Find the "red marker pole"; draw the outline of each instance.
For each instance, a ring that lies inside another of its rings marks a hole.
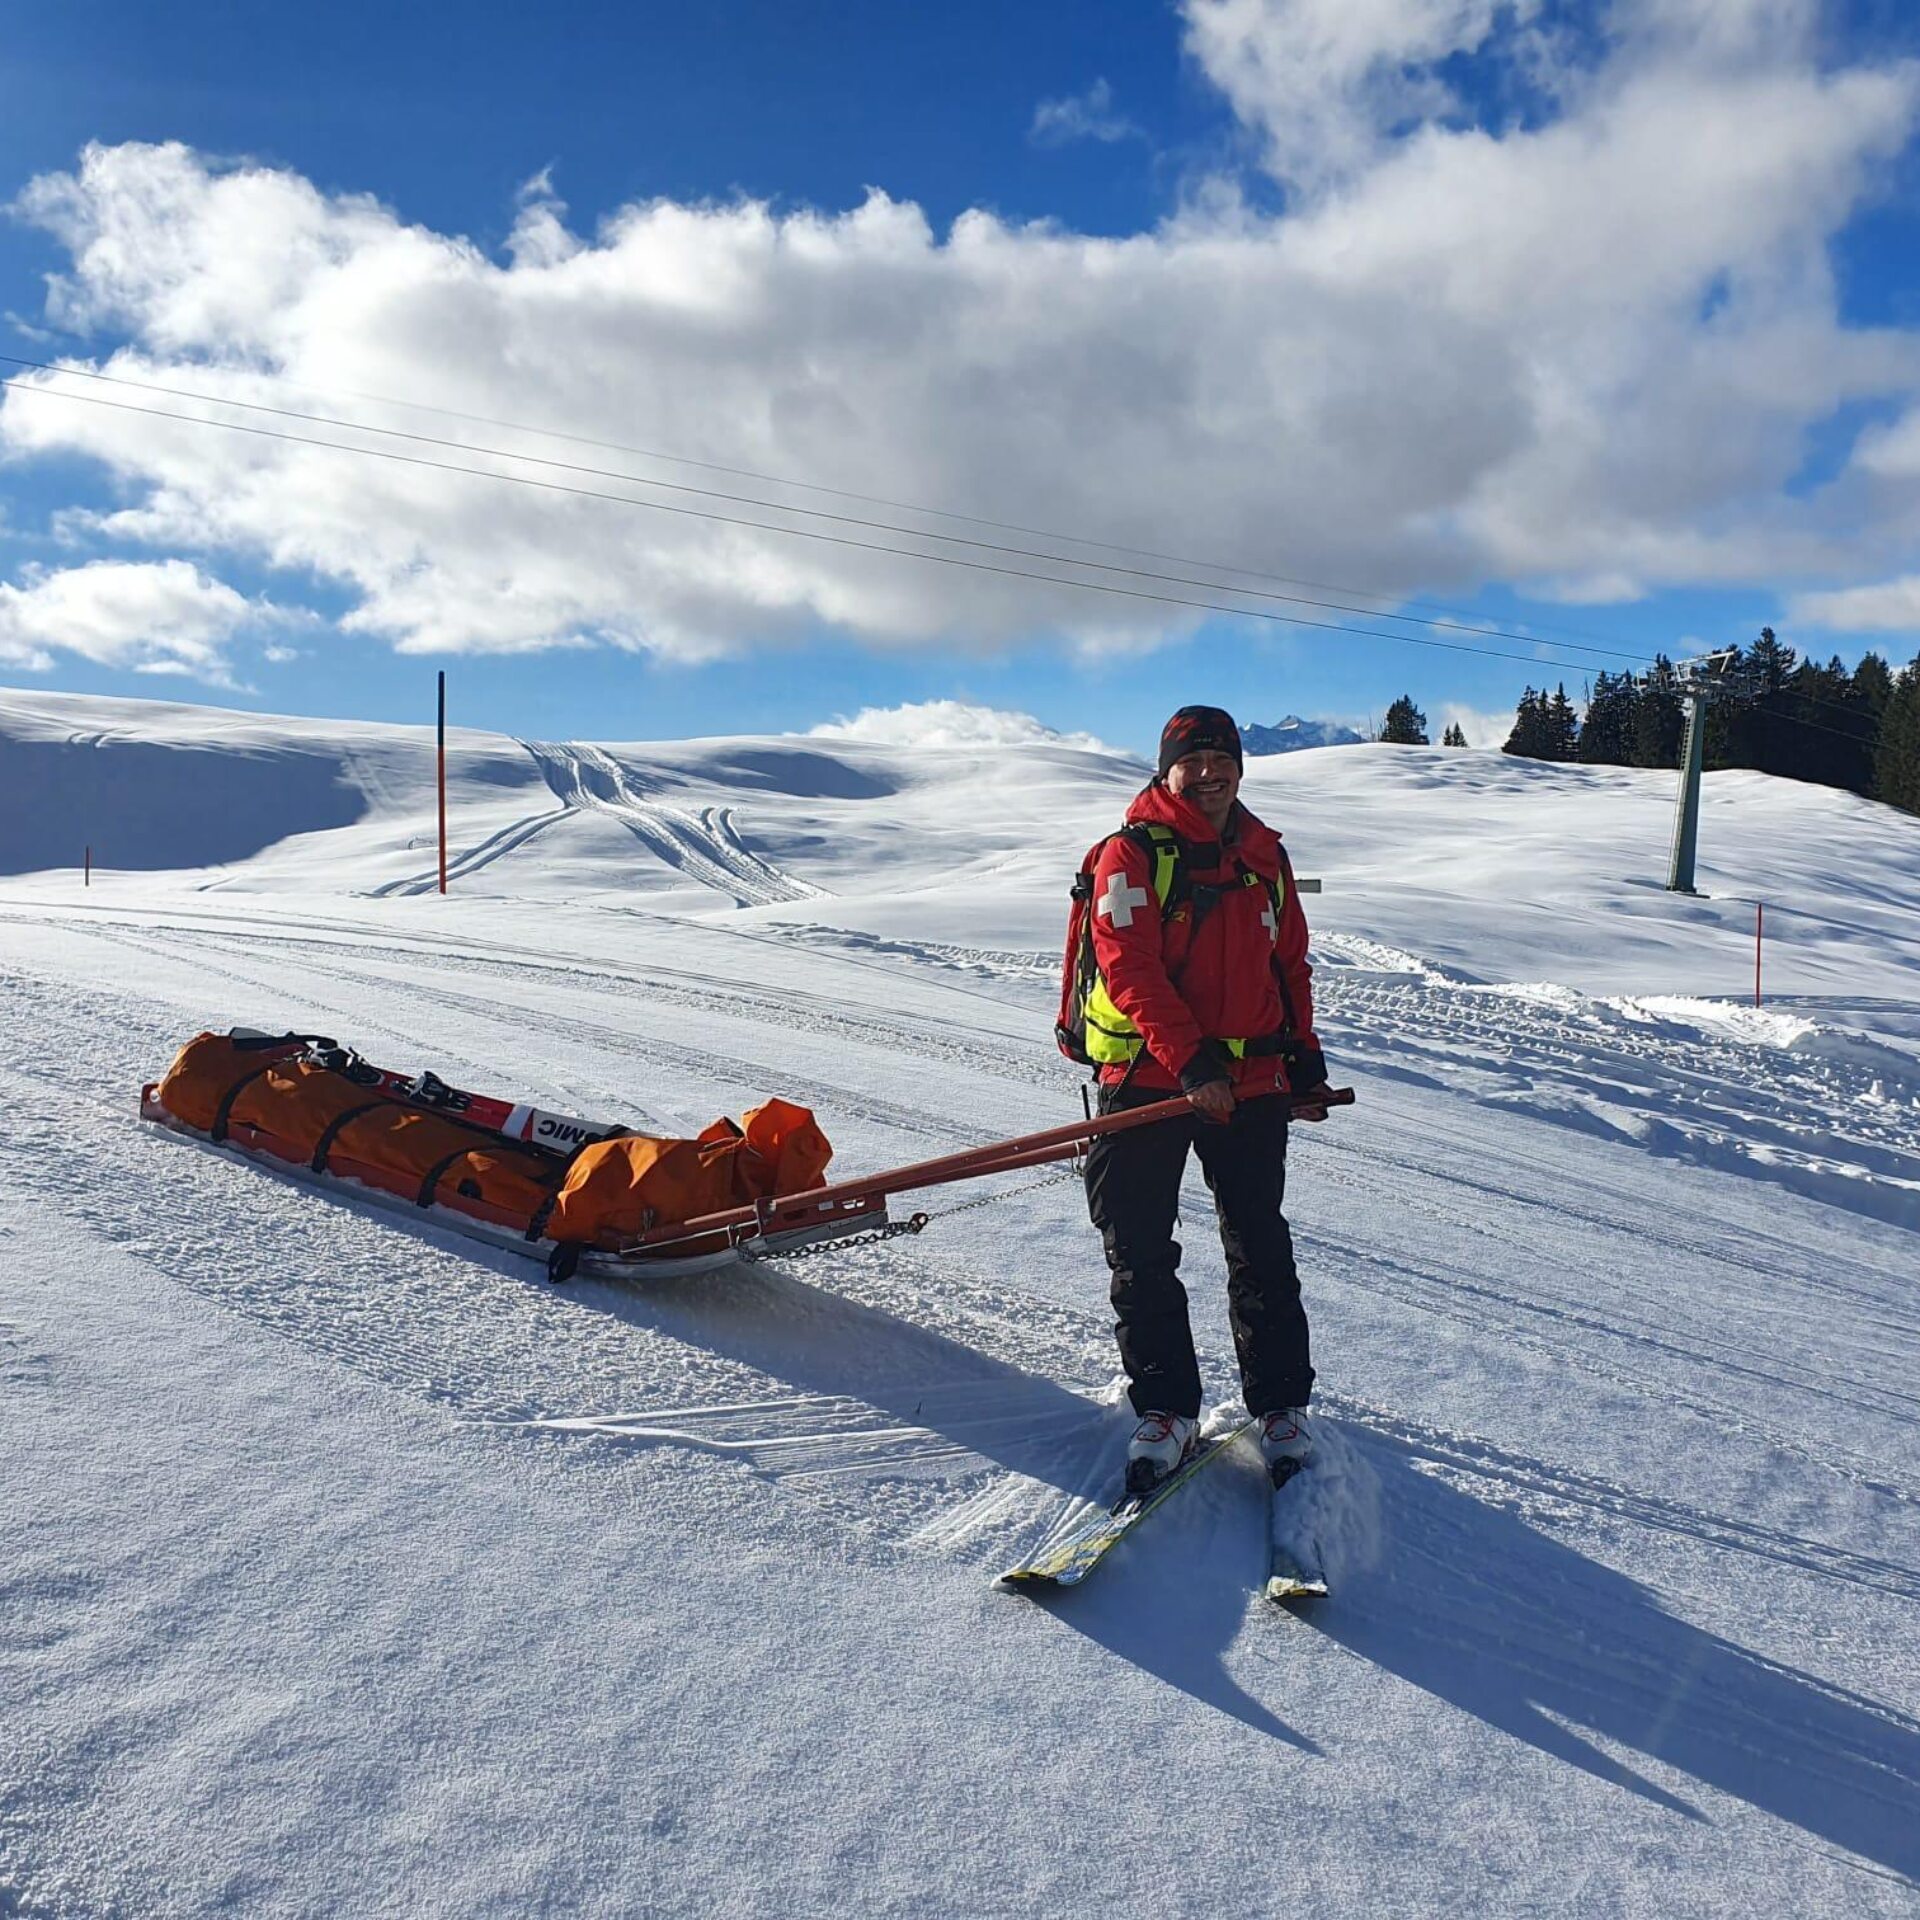
[[[438,891],[443,897],[447,891],[446,763],[445,759],[446,705],[446,675],[442,669],[438,675],[438,709],[437,762],[439,860]]]
[[[1763,903],[1756,902],[1755,945],[1755,971],[1754,1004],[1756,1008],[1761,1007],[1761,966],[1764,908]]]

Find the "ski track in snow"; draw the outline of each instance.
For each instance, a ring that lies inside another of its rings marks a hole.
[[[606,751],[586,743],[520,742],[562,805],[512,823],[449,858],[448,880],[472,877],[550,828],[584,812],[603,816],[623,827],[660,863],[742,907],[830,897],[825,890],[787,873],[743,844],[731,806],[706,807],[695,813],[646,799],[633,789],[634,776]],[[370,899],[425,894],[438,889],[438,867],[369,889]]]

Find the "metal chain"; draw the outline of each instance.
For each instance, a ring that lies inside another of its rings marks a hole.
[[[1041,1188],[1070,1181],[1079,1182],[1079,1173],[1052,1173],[1021,1185],[991,1192],[931,1215],[931,1219],[942,1220],[992,1205]]]
[[[877,1228],[856,1234],[830,1237],[790,1249],[756,1248],[744,1243],[737,1250],[738,1257],[744,1264],[754,1264],[770,1260],[793,1261],[884,1242],[903,1236],[918,1235],[929,1223],[929,1215],[917,1212],[906,1221],[888,1222]]]
[[[759,1248],[744,1243],[737,1251],[742,1263],[753,1264],[771,1260],[792,1261],[883,1243],[900,1237],[917,1235],[935,1220],[945,1220],[1048,1186],[1080,1179],[1078,1173],[1052,1173],[1022,1185],[992,1192],[934,1214],[917,1212],[904,1221],[888,1222],[875,1229],[842,1236],[832,1236],[788,1250]]]

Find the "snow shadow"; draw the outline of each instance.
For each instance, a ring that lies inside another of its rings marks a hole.
[[[1230,1457],[1172,1499],[1083,1586],[1055,1596],[1041,1592],[1009,1598],[1009,1604],[1038,1604],[1058,1621],[1131,1665],[1191,1698],[1311,1757],[1323,1757],[1325,1749],[1240,1684],[1228,1667],[1228,1654],[1249,1628],[1249,1606],[1261,1608],[1260,1628],[1284,1629],[1285,1622],[1263,1617],[1271,1603],[1255,1599],[1267,1579],[1267,1485],[1249,1453],[1245,1466]]]
[[[1613,1752],[1644,1756],[1910,1880],[1920,1879],[1920,1719],[1753,1652],[1667,1612],[1650,1589],[1434,1474],[1457,1466],[1410,1442],[1375,1433],[1351,1435],[1379,1480],[1382,1530],[1378,1564],[1334,1573],[1338,1598],[1304,1616],[1331,1641],[1551,1756],[1688,1818],[1707,1816]]]
[[[764,1397],[739,1397],[722,1407],[672,1405],[546,1419],[543,1426],[726,1453],[778,1478],[844,1476],[857,1472],[959,1482],[993,1467],[1069,1494],[1084,1494],[1094,1450],[1110,1423],[1109,1412],[1088,1396],[900,1315],[820,1287],[769,1264],[728,1269],[720,1286],[709,1275],[648,1280],[642,1292],[621,1283],[574,1282],[568,1294],[580,1304],[750,1370],[773,1389]]]
[[[89,845],[96,867],[148,871],[220,865],[247,859],[288,836],[354,825],[366,813],[366,794],[347,780],[344,762],[332,754],[160,746],[112,737],[77,736],[67,743],[10,740],[0,743],[0,873],[13,874],[78,867]]]
[[[769,1377],[779,1391],[718,1406],[673,1406],[545,1419],[540,1426],[646,1445],[675,1445],[731,1457],[798,1491],[868,1489],[863,1518],[887,1524],[889,1499],[916,1477],[928,1491],[935,1517],[907,1499],[892,1530],[906,1545],[957,1547],[978,1542],[996,1570],[1033,1546],[1083,1501],[1109,1497],[1131,1416],[935,1330],[766,1265],[729,1271],[724,1288],[697,1277],[648,1283],[644,1295],[620,1285],[581,1284],[577,1301]],[[1227,1653],[1245,1629],[1249,1594],[1265,1580],[1264,1487],[1249,1458],[1245,1473],[1230,1459],[1211,1469],[1081,1589],[1063,1597],[1006,1594],[1008,1607],[1039,1606],[1122,1659],[1254,1729],[1316,1754],[1321,1750],[1242,1688],[1227,1670]]]

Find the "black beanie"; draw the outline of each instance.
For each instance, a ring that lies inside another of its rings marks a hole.
[[[1175,761],[1188,754],[1210,751],[1228,754],[1244,771],[1244,756],[1239,732],[1233,718],[1225,710],[1205,705],[1191,705],[1179,709],[1164,726],[1159,747],[1158,773],[1163,779]]]

